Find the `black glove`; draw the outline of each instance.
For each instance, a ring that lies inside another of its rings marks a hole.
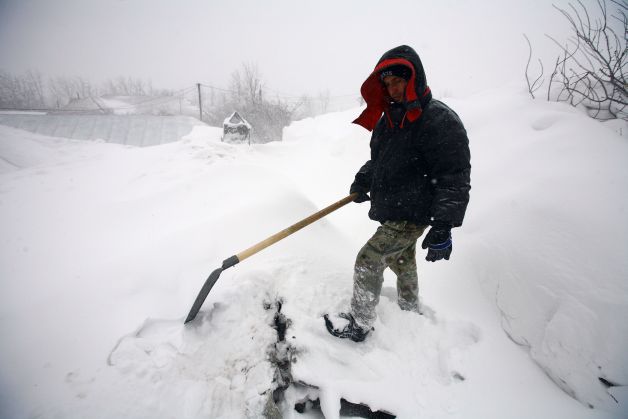
[[[366,190],[359,186],[354,182],[351,186],[350,190],[350,194],[356,193],[358,194],[356,198],[355,197],[354,202],[359,203],[360,203],[371,200],[370,199],[368,195]]]
[[[432,226],[421,245],[423,249],[429,248],[426,258],[426,260],[432,262],[443,259],[449,260],[452,250],[451,228],[439,226]]]

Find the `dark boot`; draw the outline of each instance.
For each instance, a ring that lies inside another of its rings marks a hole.
[[[370,330],[374,328],[364,328],[358,325],[353,316],[349,313],[340,313],[333,319],[336,323],[335,325],[326,313],[324,317],[326,327],[329,333],[334,336],[340,338],[348,338],[355,342],[360,342],[364,341]]]

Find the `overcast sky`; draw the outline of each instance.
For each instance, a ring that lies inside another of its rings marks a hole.
[[[553,46],[542,34],[565,35],[566,24],[549,0],[489,0],[309,1],[287,0],[274,1],[250,0],[228,1],[198,0],[0,0],[0,69],[16,73],[30,69],[38,70],[46,76],[79,75],[98,82],[121,75],[150,79],[154,87],[183,88],[198,82],[227,88],[230,74],[245,61],[257,63],[267,87],[290,95],[315,94],[328,88],[332,95],[355,94],[380,57],[386,50],[401,44],[411,45],[418,51],[424,63],[430,85],[437,95],[464,94],[514,81],[526,82],[522,78],[528,50],[522,34],[527,33],[535,45],[535,52],[548,55]],[[565,6],[568,1],[554,0],[555,4]]]

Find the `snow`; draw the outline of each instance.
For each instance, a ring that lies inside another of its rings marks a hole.
[[[276,386],[277,362],[289,358],[293,382],[278,405],[285,418],[316,417],[317,412],[296,413],[294,403],[319,397],[326,418],[339,417],[340,398],[408,418],[621,418],[628,412],[628,331],[624,320],[628,316],[626,192],[628,188],[626,123],[602,124],[565,105],[530,100],[524,92],[507,88],[463,98],[443,98],[461,115],[470,135],[473,167],[471,201],[463,227],[453,231],[454,249],[451,261],[429,264],[418,255],[423,316],[401,311],[396,304],[395,276],[387,270],[374,333],[362,344],[335,339],[325,331],[321,315],[346,308],[351,296],[353,257],[378,226],[367,218],[368,204],[351,204],[222,273],[196,320],[184,327],[183,319],[207,275],[225,259],[347,195],[356,170],[368,159],[369,133],[351,123],[359,108],[295,122],[283,132],[285,141],[248,146],[220,143],[221,129],[197,125],[182,141],[145,148],[49,137],[0,125],[0,337],[0,417],[135,418],[261,417]],[[285,342],[278,342],[273,324],[278,308],[289,321]],[[605,389],[598,377],[622,386]]]
[[[236,127],[243,125],[247,128],[251,130],[251,125],[235,111],[231,114],[231,115],[224,119],[223,124],[224,127]]]
[[[508,140],[494,141],[500,134],[499,124],[484,124],[470,127],[476,141],[473,155],[475,184],[466,227],[471,231],[477,231],[470,256],[489,250],[495,263],[475,268],[489,295],[495,296],[498,306],[502,308],[504,328],[514,340],[531,347],[531,354],[562,387],[584,402],[597,406],[614,404],[596,377],[601,377],[616,383],[628,383],[628,324],[616,320],[628,312],[628,284],[625,280],[628,269],[626,241],[619,238],[628,235],[628,226],[625,222],[628,199],[623,191],[628,190],[628,172],[625,167],[626,139],[606,132],[597,121],[583,118],[579,111],[559,104],[542,102],[520,110],[517,119],[486,107],[485,102],[477,104],[467,119],[474,121],[474,115],[490,114],[509,123],[501,126],[501,134],[508,132]],[[578,329],[564,327],[577,318]],[[573,371],[573,365],[579,365],[578,371]],[[474,210],[479,203],[483,210]],[[488,93],[485,99],[493,101]]]

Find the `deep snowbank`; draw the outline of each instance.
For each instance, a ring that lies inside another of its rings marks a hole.
[[[422,318],[397,309],[393,275],[387,271],[375,334],[363,346],[336,340],[325,333],[320,315],[345,307],[350,296],[353,257],[377,226],[366,218],[367,205],[350,205],[222,274],[195,323],[184,328],[182,321],[204,279],[222,260],[346,195],[355,172],[368,158],[368,132],[350,124],[358,109],[294,123],[284,134],[285,142],[250,146],[219,143],[219,130],[199,126],[181,142],[141,149],[109,144],[56,139],[0,127],[0,156],[10,161],[0,175],[0,213],[3,235],[0,245],[0,410],[6,417],[258,417],[277,385],[275,357],[288,352],[293,382],[278,405],[286,417],[298,417],[293,404],[307,397],[320,399],[326,417],[337,417],[340,397],[408,417],[500,418],[505,417],[600,418],[621,417],[627,402],[621,387],[610,389],[623,404],[615,404],[597,377],[625,386],[626,318],[626,248],[625,193],[628,177],[622,161],[627,143],[613,131],[565,106],[533,101],[509,92],[488,92],[465,100],[448,100],[468,127],[472,149],[472,199],[465,225],[454,232],[454,256],[448,263],[420,264],[421,297],[430,314]],[[273,323],[279,301],[289,322],[285,343],[278,345]],[[563,393],[530,359],[529,354],[566,390],[601,409],[590,410]],[[523,350],[505,337],[501,327],[531,350]]]
[[[466,122],[472,141],[473,176],[473,195],[464,229],[468,236],[468,252],[460,256],[468,260],[469,267],[501,310],[504,329],[516,341],[530,348],[531,355],[562,388],[583,402],[598,407],[613,408],[617,405],[600,379],[623,386],[628,385],[628,323],[620,319],[628,318],[628,243],[625,239],[628,234],[628,168],[626,164],[628,140],[616,134],[615,129],[583,116],[582,112],[562,104],[536,101],[532,103],[524,96],[502,107],[496,105],[503,100],[498,92],[487,92],[470,103],[452,101]]]
[[[4,239],[1,258],[2,304],[2,392],[2,407],[12,418],[33,415],[73,417],[156,417],[179,416],[239,417],[248,412],[257,417],[273,376],[266,351],[277,335],[270,326],[273,316],[262,308],[269,285],[256,274],[238,280],[234,287],[221,292],[222,281],[213,291],[205,306],[215,309],[205,316],[207,324],[194,333],[194,326],[183,329],[182,318],[207,274],[219,261],[295,221],[317,209],[285,176],[257,164],[257,151],[218,142],[218,129],[199,127],[189,140],[156,148],[138,149],[108,144],[55,139],[1,127],[4,156],[22,150],[24,158],[2,176],[2,214]],[[284,266],[292,253],[315,255],[326,251],[317,251],[306,236],[297,236],[288,245],[280,243],[257,260],[257,267],[264,265],[264,257],[271,258],[268,267]],[[310,228],[310,234],[327,243],[342,243],[345,239],[324,221]],[[234,276],[246,275],[247,266],[241,267]]]

